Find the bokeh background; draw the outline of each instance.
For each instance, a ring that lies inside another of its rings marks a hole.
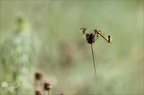
[[[31,26],[35,41],[36,45],[36,55],[35,64],[36,64],[34,72],[38,71],[44,74],[45,79],[49,80],[52,84],[51,94],[57,94],[64,93],[64,95],[81,95],[79,94],[92,95],[100,94],[105,95],[124,95],[128,94],[131,95],[135,95],[144,94],[144,53],[144,36],[143,23],[144,11],[143,0],[112,0],[104,1],[106,0],[88,1],[79,1],[81,0],[71,1],[59,0],[55,1],[37,0],[11,0],[0,0],[0,45],[4,44],[6,39],[10,37],[14,30],[16,25],[16,21],[17,15],[21,14],[25,15]],[[103,31],[106,35],[111,35],[113,39],[112,44],[107,43],[104,39],[100,37],[93,45],[96,63],[97,73],[95,77],[93,66],[90,45],[82,38],[83,34],[79,32],[80,27],[84,27],[90,29],[99,29]],[[31,89],[31,93],[25,92],[25,95],[31,94],[35,91]],[[33,85],[33,80],[29,82]]]

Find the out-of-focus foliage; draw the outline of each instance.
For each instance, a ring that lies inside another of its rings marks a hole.
[[[15,31],[14,30],[13,35],[8,38],[6,42],[3,43],[0,48],[0,63],[2,67],[2,77],[1,81],[7,82],[11,84],[16,85],[16,84],[21,86],[27,89],[26,84],[30,84],[27,81],[27,75],[34,65],[33,63],[34,57],[35,48],[33,38],[31,34],[29,23],[23,18],[25,17],[19,16],[17,19],[17,27]],[[14,95],[19,95],[17,93],[23,94],[22,93],[22,91],[16,91],[15,90]]]
[[[103,95],[112,94],[144,94],[143,90],[144,88],[143,82],[144,78],[144,58],[143,51],[144,47],[143,40],[143,10],[143,0],[124,0],[92,1],[19,1],[0,1],[0,45],[5,42],[6,38],[10,36],[11,30],[15,27],[14,22],[17,14],[21,12],[26,15],[32,25],[32,32],[35,36],[35,40],[37,45],[37,58],[36,62],[38,64],[36,69],[42,71],[46,75],[48,80],[52,82],[52,87],[51,93],[78,94],[105,94]],[[95,78],[93,67],[91,54],[90,47],[82,37],[82,34],[78,32],[81,27],[85,27],[90,29],[94,28],[102,30],[105,34],[109,34],[112,36],[113,40],[111,45],[106,42],[101,38],[98,39],[93,46],[94,50],[96,63],[97,73],[97,77]]]

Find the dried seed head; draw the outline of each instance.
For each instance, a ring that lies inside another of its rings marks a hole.
[[[38,72],[36,72],[35,75],[35,80],[41,80],[42,78],[42,74]]]
[[[44,84],[44,90],[48,90],[48,92],[51,88],[51,84],[50,83],[46,81]]]
[[[98,30],[96,29],[93,31],[96,33],[98,33]]]
[[[86,38],[88,43],[91,44],[93,44],[95,41],[95,35],[92,33],[88,34],[86,34]]]
[[[38,88],[35,92],[35,95],[43,95],[42,91],[39,89]]]
[[[64,95],[62,92],[60,95]]]

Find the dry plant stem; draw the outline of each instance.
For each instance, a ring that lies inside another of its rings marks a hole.
[[[48,95],[50,95],[49,92],[48,90]]]
[[[94,68],[95,74],[96,76],[96,69],[95,62],[93,49],[92,44],[91,44],[92,56]]]

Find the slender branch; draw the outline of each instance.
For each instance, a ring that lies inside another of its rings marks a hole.
[[[95,74],[96,76],[96,69],[95,62],[93,49],[92,44],[91,44],[92,56],[94,68]]]

